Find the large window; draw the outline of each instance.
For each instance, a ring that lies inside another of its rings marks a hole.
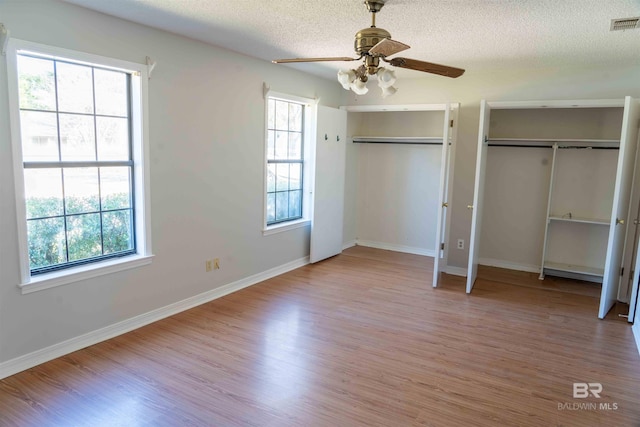
[[[28,284],[29,278],[117,258],[147,254],[150,241],[146,227],[144,186],[135,180],[145,181],[143,158],[141,78],[140,72],[111,65],[113,61],[106,58],[100,62],[86,61],[97,58],[66,51],[68,57],[52,54],[56,49],[26,43],[32,49],[13,47],[10,68],[10,91],[12,95],[12,117],[19,220],[26,260],[29,272],[22,277]]]
[[[304,153],[305,145],[305,104],[277,98],[269,97],[267,104],[267,188],[266,195],[267,199],[266,220],[267,226],[303,218]]]

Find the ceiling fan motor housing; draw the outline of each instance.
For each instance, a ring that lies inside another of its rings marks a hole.
[[[380,11],[384,5],[386,0],[365,0],[364,3],[366,4],[368,11],[372,13],[376,13]]]
[[[381,28],[374,27],[370,27],[360,30],[357,34],[356,32],[354,47],[356,52],[361,55],[367,54],[370,49],[378,43],[384,39],[391,39],[391,34],[387,31]]]

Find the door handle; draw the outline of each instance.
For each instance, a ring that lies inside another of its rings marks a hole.
[[[447,208],[448,207],[448,203],[443,203],[442,206],[443,207]]]
[[[616,225],[624,225],[625,221],[624,219],[616,219]]]
[[[473,205],[467,205],[467,209],[471,210],[475,207]]]

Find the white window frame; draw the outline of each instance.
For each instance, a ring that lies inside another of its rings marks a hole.
[[[99,276],[150,264],[153,256],[152,251],[150,212],[150,175],[148,163],[149,156],[148,129],[148,84],[147,65],[136,63],[10,38],[7,48],[7,70],[11,136],[12,144],[19,254],[20,280],[19,286],[23,294],[63,285]],[[21,51],[30,52],[55,59],[63,59],[120,70],[131,74],[132,119],[132,148],[134,184],[136,253],[128,256],[110,259],[31,276],[29,262],[23,163],[20,120],[17,60],[17,56]]]
[[[263,235],[269,235],[299,228],[309,226],[311,222],[312,206],[312,186],[315,168],[315,139],[317,120],[317,99],[308,98],[267,90],[265,94],[264,139],[264,149],[263,153],[264,171],[263,202]],[[271,225],[267,225],[267,192],[268,170],[267,156],[268,138],[268,105],[269,99],[274,99],[303,104],[305,109],[304,113],[303,152],[303,185],[302,218]]]

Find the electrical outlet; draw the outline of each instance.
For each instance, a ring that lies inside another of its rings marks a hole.
[[[205,267],[206,272],[211,272],[213,269],[213,260],[206,260]]]
[[[213,269],[218,270],[216,269],[220,269],[220,263],[219,258],[215,258],[213,261]]]
[[[464,250],[465,246],[465,244],[464,239],[458,239],[457,242],[457,249]]]

